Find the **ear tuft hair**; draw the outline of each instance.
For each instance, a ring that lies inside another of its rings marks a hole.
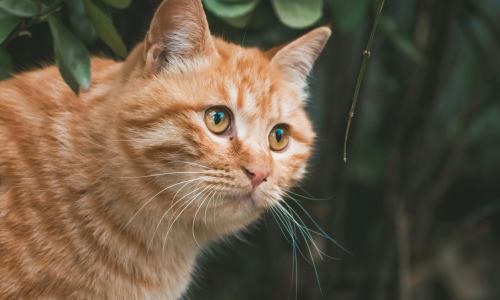
[[[306,79],[315,61],[323,49],[327,41],[331,34],[331,30],[326,26],[315,29],[294,41],[284,46],[274,48],[268,51],[267,54],[271,59],[271,64],[282,72],[291,81],[296,84],[305,85]]]
[[[168,65],[169,61],[180,59],[181,60],[192,59],[201,56],[208,56],[216,53],[216,51],[209,29],[206,17],[200,0],[164,0],[160,5],[154,16],[144,43],[144,51],[143,55],[147,69],[155,71]]]

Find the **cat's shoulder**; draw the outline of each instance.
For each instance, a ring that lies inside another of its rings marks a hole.
[[[36,108],[49,109],[54,106],[64,105],[78,100],[77,96],[66,83],[63,79],[56,65],[50,65],[45,67],[16,74],[11,78],[0,82],[0,107],[6,109],[10,107],[18,109]],[[95,87],[101,87],[105,85],[111,84],[120,64],[110,59],[96,58],[92,58],[91,63],[91,90]],[[83,89],[81,93],[87,93]]]

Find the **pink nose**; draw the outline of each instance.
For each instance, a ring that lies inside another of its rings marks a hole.
[[[251,183],[254,188],[260,185],[263,181],[267,181],[267,177],[269,176],[269,172],[260,169],[254,168],[243,168],[246,174],[251,181]]]

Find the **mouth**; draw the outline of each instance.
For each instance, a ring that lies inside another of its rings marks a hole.
[[[237,193],[231,194],[227,194],[226,197],[229,198],[234,201],[247,201],[252,200],[253,202],[253,193],[251,192],[247,192],[249,193],[241,193],[235,194]]]
[[[233,193],[229,193],[227,194],[223,197],[226,203],[230,203],[235,206],[240,208],[244,207],[248,208],[249,207],[254,207],[258,206],[258,200],[255,198],[254,191],[249,191],[251,192]]]

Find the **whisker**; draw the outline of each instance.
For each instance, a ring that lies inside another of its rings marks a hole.
[[[313,195],[306,190],[301,186],[298,186],[298,188],[299,188],[309,196],[309,197],[313,197]],[[334,196],[336,196],[335,194]]]
[[[274,200],[277,205],[277,207],[281,212],[283,214],[287,217],[288,217],[291,222],[292,220],[294,224],[296,224],[300,231],[305,230],[308,232],[309,230],[305,224],[297,214],[294,214],[299,218],[299,222],[300,220],[302,224],[301,226],[295,219],[292,214],[283,207],[280,203],[275,200]],[[310,234],[307,236],[310,237]],[[287,205],[286,202],[285,205]],[[292,210],[293,212],[293,209]]]
[[[170,231],[172,227],[175,223],[176,221],[180,216],[187,208],[192,203],[193,203],[198,196],[205,191],[208,187],[204,187],[206,188],[202,190],[202,191],[193,197],[192,200],[189,201],[185,207],[177,216],[171,224],[166,234],[163,245],[163,250],[164,252],[166,241],[167,239]]]
[[[306,236],[308,232],[304,233],[304,229],[293,219],[294,223],[296,223],[297,224],[299,229],[302,236],[306,242],[306,244],[309,254],[311,258],[312,264],[315,271],[315,274],[317,278],[319,288],[321,295],[323,295],[316,266],[314,260],[311,249],[307,240]],[[276,200],[274,200],[278,206],[286,215],[290,216],[290,213],[283,208]],[[309,233],[309,235],[308,236],[313,244],[316,248],[318,251],[318,253],[320,253],[319,249],[318,249]],[[307,227],[306,228],[304,223],[305,230]],[[321,258],[321,253],[320,256]]]
[[[208,189],[207,194],[207,195],[203,201],[199,204],[199,207],[195,214],[194,219],[193,217],[192,227],[192,231],[193,237],[195,241],[195,242],[201,250],[203,250],[202,248],[197,241],[195,236],[194,229],[196,217],[203,204],[206,200],[210,194],[213,189]],[[212,187],[212,185],[209,185],[209,187]]]
[[[143,176],[131,177],[117,177],[120,178],[141,178],[156,177],[165,175],[178,174],[205,174],[205,172],[170,172],[168,173],[164,173],[148,175]]]
[[[217,187],[216,187],[214,192],[209,200],[209,202],[207,204],[205,214],[205,225],[207,225],[207,213],[210,203],[214,198],[215,194],[216,194],[218,189],[221,185],[217,185]],[[215,211],[215,206],[214,209]],[[215,204],[215,201],[214,202]]]
[[[318,286],[321,294],[323,297],[323,295],[320,283],[319,276],[317,272],[317,269],[315,265],[314,258],[312,254],[311,250],[308,243],[306,243],[306,245],[307,247],[312,260],[315,273],[318,282]],[[305,240],[305,238],[304,233],[301,230],[301,233]]]
[[[224,189],[224,186],[219,193],[219,195],[217,197],[216,201],[214,203],[214,219],[215,217],[215,209],[216,209],[218,205],[219,199],[225,195],[227,191],[227,189]]]
[[[293,230],[292,223],[287,218],[289,216],[284,215],[281,211],[277,210],[277,208],[273,207],[273,210],[282,223],[290,237],[293,239],[298,238]],[[290,245],[291,244],[293,243],[289,241]]]
[[[295,280],[297,283],[298,279],[298,273],[297,254],[297,250],[298,250],[303,258],[309,263],[309,262],[305,256],[303,255],[296,242],[294,236],[296,236],[295,229],[295,223],[293,226],[293,231],[289,233],[292,239],[292,242],[289,241],[281,226],[279,221],[278,220],[275,215],[275,213],[278,214],[273,206],[272,208],[271,206],[271,213],[272,215],[276,221],[286,240],[291,244],[292,244],[293,253],[292,260],[292,274],[291,279],[290,294],[293,287],[294,272],[295,270]],[[298,286],[296,283],[296,298],[297,300],[298,290]],[[282,223],[284,221],[280,219]],[[292,223],[287,223],[290,224]]]
[[[329,237],[314,220],[310,215],[297,200],[292,197],[288,195],[288,197],[294,201],[306,214],[309,218],[320,231],[323,235],[326,238],[333,242],[339,247],[348,253],[352,255],[352,253],[351,253],[343,247],[336,241],[330,237]],[[283,202],[287,205],[289,205],[285,203],[287,202]]]
[[[199,166],[207,169],[211,169],[210,168],[203,165],[198,164],[196,163],[181,161],[173,161],[168,163],[183,163],[193,165]]]
[[[343,250],[349,253],[346,249],[341,246],[324,232],[305,209],[300,204],[298,200],[292,197],[292,195],[305,199],[317,201],[320,200],[328,200],[334,197],[334,196],[324,199],[317,199],[300,195],[289,190],[283,189],[286,195],[292,200],[305,212],[307,216],[314,224],[318,228],[320,232],[309,229],[302,219],[290,205],[283,200],[284,206],[276,200],[272,200],[275,202],[276,206],[271,207],[271,212],[285,238],[292,246],[293,251],[292,264],[292,280],[290,290],[290,294],[293,287],[294,267],[295,269],[295,279],[298,280],[298,275],[297,252],[308,262],[310,261],[305,257],[297,243],[300,239],[298,238],[296,228],[304,240],[314,269],[321,295],[323,295],[317,269],[311,247],[309,244],[310,242],[322,260],[324,256],[332,259],[336,259],[325,254],[318,246],[312,237],[311,233],[324,237],[332,241]],[[296,299],[298,296],[298,289],[296,283]],[[289,235],[291,239],[288,239],[286,232]],[[294,218],[298,218],[298,221]]]
[[[289,196],[288,193],[290,193],[296,196],[306,199],[316,201],[322,201],[329,200],[335,197],[335,195],[328,198],[321,199],[306,197],[296,193],[290,191],[285,189],[283,189],[287,195],[288,196]]]
[[[292,244],[283,230],[281,225],[280,224],[280,223],[276,217],[275,214],[274,210],[271,206],[271,212],[273,217],[276,221],[280,229],[283,234],[283,235],[287,241],[288,242],[291,244]]]
[[[177,210],[173,213],[174,217],[175,215],[184,205],[188,203],[196,197],[202,192],[205,190],[202,190],[201,192],[193,196],[188,200],[182,204],[181,205],[180,207],[176,209]],[[190,192],[184,196],[180,199],[178,201],[182,200],[183,199],[187,196],[194,193],[199,190],[198,187],[199,185],[205,181],[206,180],[203,180],[196,185],[195,189],[191,192]],[[173,225],[171,220],[169,224]],[[200,189],[202,188],[201,186]],[[175,199],[175,196],[174,197]]]
[[[298,269],[297,254],[297,250],[296,250],[298,247],[295,243],[293,249],[293,254],[295,266],[295,278],[296,296],[296,300],[297,300],[298,294]],[[292,282],[293,280],[293,263],[292,265]]]
[[[185,184],[177,191],[172,200],[172,204],[170,208],[165,212],[160,220],[157,225],[148,246],[148,253],[152,243],[152,242],[157,231],[162,221],[165,217],[168,212],[178,203],[184,198],[193,193],[196,192],[196,188],[191,192],[187,194],[181,198],[179,200],[175,201],[175,198],[180,191],[181,190],[187,185],[190,183],[195,181],[196,180],[192,180]],[[198,185],[196,187],[200,185],[198,183]],[[200,183],[203,182],[202,180]]]
[[[285,202],[283,203],[298,217],[301,222],[303,226],[302,226],[297,223],[299,229],[302,235],[304,235],[304,232],[316,249],[321,259],[323,259],[322,255],[323,253],[317,246],[312,237],[310,233],[311,230],[307,227],[298,214]],[[293,215],[278,203],[277,203],[280,208],[293,219],[296,224],[295,218],[294,220]]]
[[[309,254],[310,255],[317,279],[320,292],[322,295],[322,291],[317,270],[309,243],[306,241],[310,240],[313,245],[318,253],[318,254],[322,260],[322,255],[325,255],[326,257],[333,258],[326,255],[318,248],[312,237],[309,232],[311,232],[295,211],[285,202],[284,203],[292,212],[287,211],[280,203],[274,200],[277,205],[278,209],[292,220],[298,228],[302,236],[306,242],[306,244]],[[296,215],[299,219],[303,226],[297,223],[293,217],[292,213]],[[324,233],[319,235],[323,236],[327,236],[321,228],[313,221],[317,227]],[[308,213],[309,218],[311,218]]]
[[[157,196],[163,192],[173,187],[186,182],[189,182],[190,180],[186,181],[185,181],[175,184],[174,184],[166,188],[165,188],[156,194],[147,201],[132,217],[125,226],[121,229],[119,233],[121,233],[125,227],[129,225],[130,223],[143,208],[151,201]],[[193,181],[200,179],[204,177],[200,177],[200,178],[192,180]]]
[[[296,231],[291,229],[290,230],[294,233],[289,233],[292,239],[292,242],[289,241],[285,234],[285,239],[291,244],[295,247],[297,247],[297,249],[306,262],[307,262],[312,265],[312,263],[307,259],[298,246],[298,242],[300,243],[299,237],[296,235]],[[285,227],[285,223],[288,224],[289,228],[292,228],[292,224],[289,219],[287,223],[282,219],[286,217],[283,213],[278,210],[274,210]],[[293,227],[294,229],[296,225],[294,222]],[[286,215],[287,218],[290,218],[290,216]]]

